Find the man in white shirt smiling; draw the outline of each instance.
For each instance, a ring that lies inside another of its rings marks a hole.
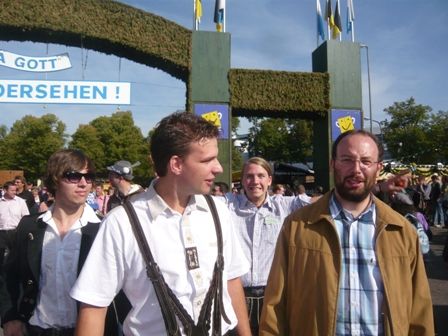
[[[185,328],[202,329],[197,335],[226,334],[236,327],[239,335],[250,335],[248,320],[240,277],[248,271],[248,262],[244,257],[230,222],[230,215],[224,202],[214,201],[221,225],[222,239],[218,236],[211,211],[204,195],[209,193],[216,176],[223,171],[218,159],[218,129],[202,118],[191,113],[184,112],[170,115],[159,123],[151,137],[151,155],[158,178],[153,181],[148,190],[131,197],[128,203],[135,211],[144,235],[143,239],[148,244],[162,277],[161,285],[176,298],[169,297],[170,305],[164,305],[156,293],[158,286],[153,284],[148,276],[146,265],[124,207],[120,206],[112,210],[105,219],[83,269],[71,293],[73,298],[82,302],[76,335],[102,335],[106,308],[121,288],[133,305],[124,323],[124,334],[128,336],[134,335],[157,336],[166,334],[169,326],[185,335]],[[210,299],[209,293],[213,294],[213,310],[203,311]],[[173,306],[184,312],[184,320],[180,322]],[[218,257],[220,241],[222,241],[223,269]]]

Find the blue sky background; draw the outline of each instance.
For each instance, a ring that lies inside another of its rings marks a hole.
[[[383,109],[398,101],[414,97],[417,103],[431,106],[435,112],[440,110],[448,111],[448,62],[447,58],[448,26],[448,0],[353,0],[355,9],[355,41],[368,45],[370,60],[372,111],[373,119],[380,121],[386,118]],[[119,59],[115,56],[60,45],[26,42],[0,41],[0,49],[28,56],[49,56],[67,52],[73,65],[72,69],[55,73],[37,74],[0,67],[0,79],[78,80],[101,81],[123,81],[132,83],[131,106],[72,105],[50,104],[0,104],[0,124],[11,127],[14,121],[28,114],[39,116],[48,113],[55,113],[67,126],[67,133],[72,134],[80,124],[85,124],[102,115],[109,115],[119,109],[132,111],[136,123],[145,135],[164,116],[174,111],[185,108],[185,84],[161,71],[123,59],[119,70]],[[311,71],[311,54],[317,46],[316,0],[227,0],[227,32],[231,32],[231,68],[267,69],[291,71]],[[126,0],[121,2],[164,17],[189,29],[193,28],[193,0]],[[203,0],[203,14],[200,30],[216,30],[213,21],[214,0]],[[363,70],[363,105],[366,117],[369,113],[366,56],[364,49],[361,54]],[[346,0],[341,0],[341,12],[344,29],[343,39],[350,39],[345,33]],[[238,133],[245,133],[249,125],[243,121]],[[321,7],[325,13],[325,1],[321,0]]]

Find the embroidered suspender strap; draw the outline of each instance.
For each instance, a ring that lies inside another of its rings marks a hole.
[[[214,220],[218,246],[218,253],[217,260],[215,264],[214,277],[212,280],[217,287],[217,290],[214,294],[214,321],[213,319],[214,326],[219,324],[220,327],[221,321],[221,315],[226,322],[230,324],[230,320],[226,314],[223,303],[223,294],[222,273],[224,269],[223,244],[221,225],[220,221],[214,201],[210,195],[204,195],[212,214]]]
[[[159,268],[154,259],[146,240],[140,223],[133,207],[129,201],[125,201],[123,205],[129,218],[132,229],[146,264],[147,275],[152,283],[158,300],[168,335],[181,335],[175,316],[171,308],[166,290],[166,284],[164,287],[164,280]]]
[[[195,325],[193,320],[172,291],[167,285],[160,270],[153,257],[144,235],[138,218],[132,205],[127,201],[123,204],[131,223],[132,228],[140,249],[147,265],[147,274],[153,284],[161,309],[168,335],[180,335],[180,333],[175,316],[176,315],[182,323],[186,335],[195,336],[207,335],[210,328],[210,318],[212,303],[214,308],[213,319],[213,328],[212,335],[221,335],[221,315],[226,322],[230,324],[230,321],[225,312],[222,299],[222,272],[224,268],[223,247],[222,232],[218,214],[213,199],[208,195],[204,195],[213,216],[217,238],[218,252],[217,259],[215,263],[213,275],[208,291],[201,309],[197,325]]]

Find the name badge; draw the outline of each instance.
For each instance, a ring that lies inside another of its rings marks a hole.
[[[271,216],[267,216],[264,221],[266,225],[274,225],[278,223],[278,219],[275,217]]]

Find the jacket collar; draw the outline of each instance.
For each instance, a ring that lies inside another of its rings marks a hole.
[[[385,226],[390,225],[396,226],[402,228],[404,224],[402,216],[397,213],[393,210],[385,203],[378,199],[374,195],[372,199],[375,205],[376,209],[376,225],[378,230],[382,230]],[[311,225],[323,220],[334,226],[334,222],[330,212],[330,199],[333,189],[324,195],[313,204],[309,205],[311,213],[309,214],[307,224]]]

